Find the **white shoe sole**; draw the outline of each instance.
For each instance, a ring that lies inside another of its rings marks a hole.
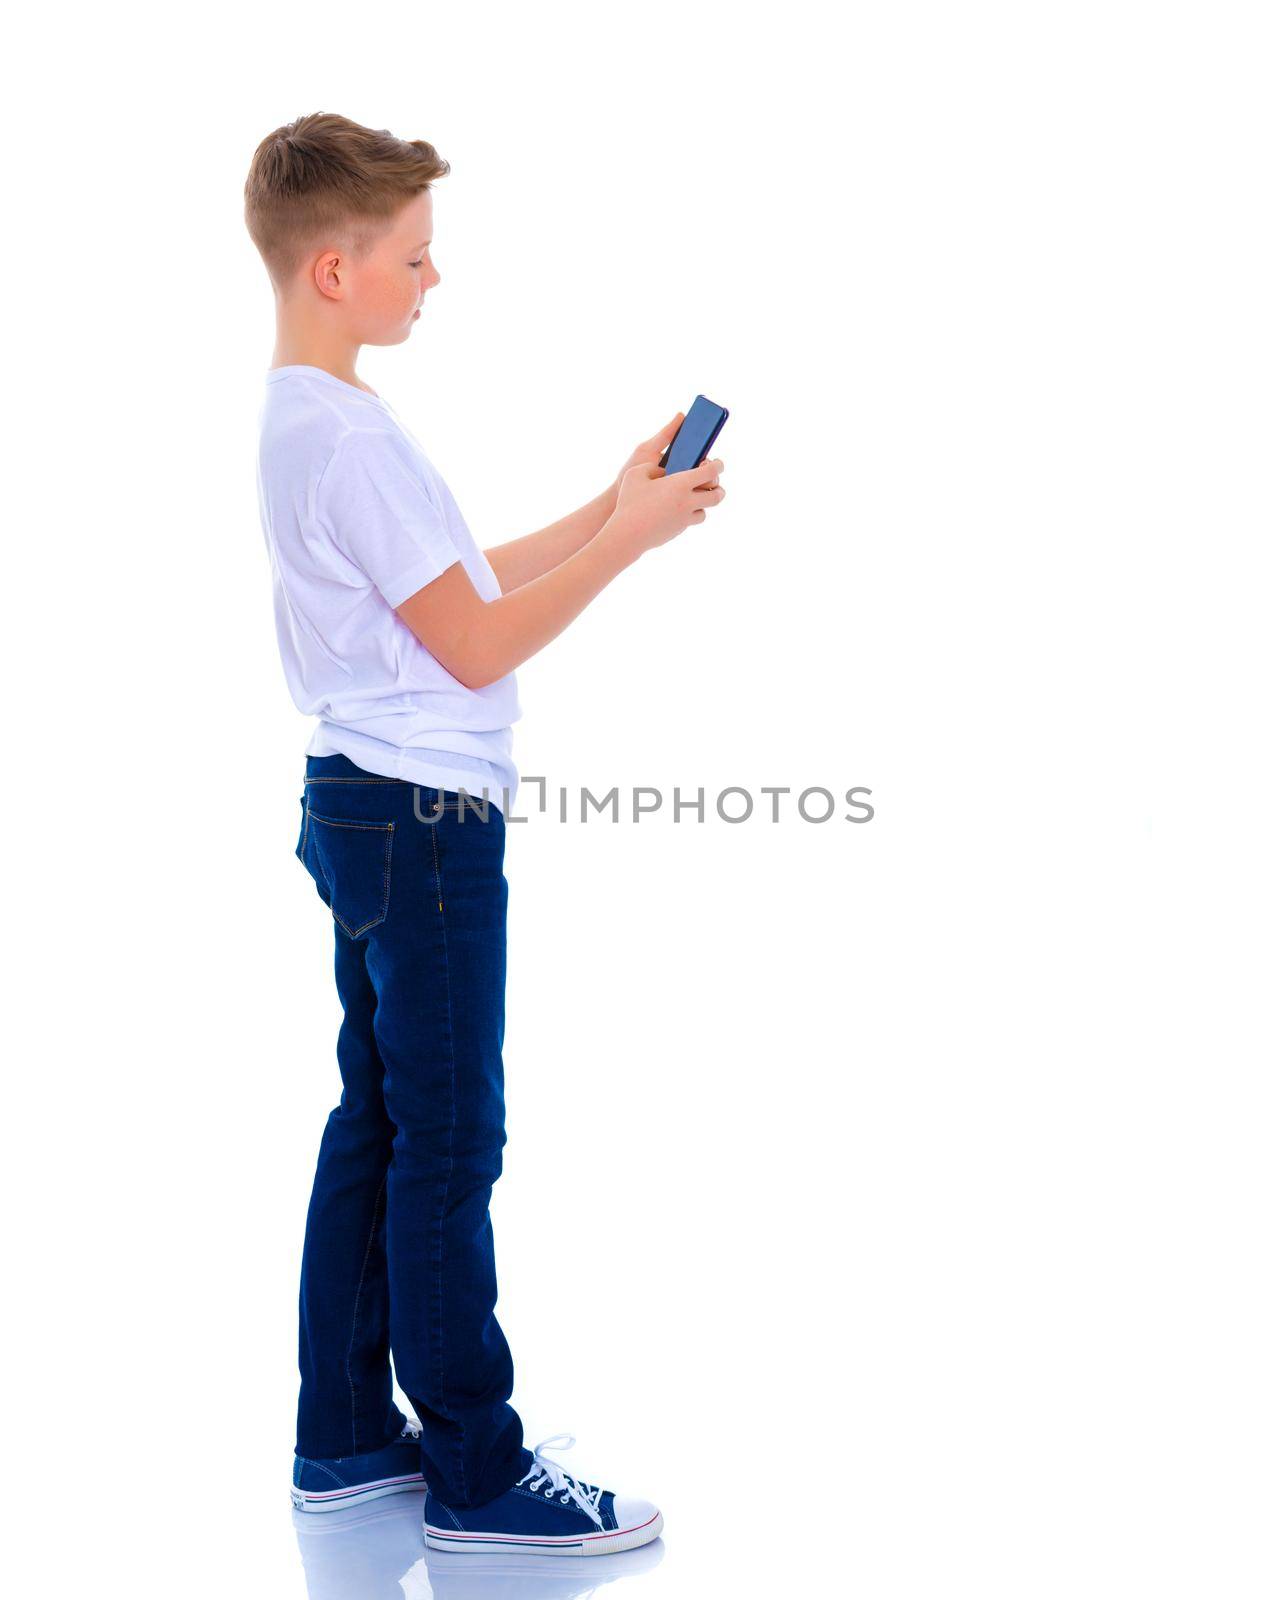
[[[656,1510],[651,1520],[635,1526],[580,1535],[545,1537],[530,1535],[475,1533],[440,1528],[423,1522],[424,1542],[428,1548],[440,1551],[463,1551],[490,1554],[504,1551],[525,1554],[535,1553],[556,1556],[582,1556],[607,1555],[641,1546],[658,1537],[664,1527],[661,1512]]]
[[[293,1486],[291,1492],[292,1505],[299,1511],[317,1513],[336,1511],[391,1495],[416,1490],[425,1490],[425,1481],[420,1473],[406,1476],[399,1476],[330,1491],[306,1491]]]

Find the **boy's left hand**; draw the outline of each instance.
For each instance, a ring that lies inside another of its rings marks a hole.
[[[636,447],[613,482],[612,491],[616,499],[624,475],[631,468],[638,465],[657,465],[662,455],[682,424],[685,414],[678,411],[673,418],[655,435]]]

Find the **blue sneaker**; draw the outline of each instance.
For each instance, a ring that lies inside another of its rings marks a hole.
[[[550,1447],[571,1449],[576,1440],[564,1433],[545,1441],[534,1449],[534,1461],[528,1472],[505,1493],[475,1508],[448,1507],[428,1492],[424,1508],[424,1541],[433,1550],[463,1550],[488,1554],[499,1551],[556,1555],[606,1555],[645,1544],[659,1536],[664,1523],[659,1509],[647,1501],[620,1496],[571,1476],[542,1453]]]
[[[315,1459],[294,1456],[292,1504],[303,1512],[328,1512],[394,1494],[423,1488],[424,1481],[421,1470],[420,1424],[414,1419],[407,1422],[399,1439],[377,1451],[343,1458]]]

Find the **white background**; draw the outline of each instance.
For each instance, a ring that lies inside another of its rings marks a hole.
[[[655,1499],[667,1519],[660,1559],[500,1592],[568,1595],[616,1575],[648,1595],[1272,1596],[1277,1580],[1275,581],[1277,372],[1276,55],[1266,6],[1105,4],[693,5],[75,7],[27,24],[8,101],[7,400],[6,802],[8,1311],[4,1434],[26,1591],[303,1597],[336,1597],[431,1592],[410,1504],[370,1533],[298,1534],[289,1507],[298,1249],[318,1135],[337,1091],[329,925],[293,854],[306,727],[285,693],[253,482],[256,415],[274,339],[270,290],[241,220],[242,183],[257,140],[295,115],[328,109],[435,144],[454,168],[435,190],[437,288],[408,342],[359,363],[428,448],[483,546],[541,527],[603,489],[636,443],[701,391],[727,406],[723,508],[625,573],[558,642],[520,671],[519,767],[558,786],[655,785],[669,802],[641,825],[533,819],[509,830],[508,1150],[493,1206],[502,1297],[529,1443],[567,1429],[583,1476]],[[870,786],[873,822],[671,821],[673,788]],[[499,1593],[456,1574],[435,1577],[438,1595]]]

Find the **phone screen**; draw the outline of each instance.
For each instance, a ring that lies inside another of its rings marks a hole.
[[[700,394],[696,397],[677,434],[658,464],[670,473],[686,470],[698,465],[704,460],[728,416],[728,411]]]

